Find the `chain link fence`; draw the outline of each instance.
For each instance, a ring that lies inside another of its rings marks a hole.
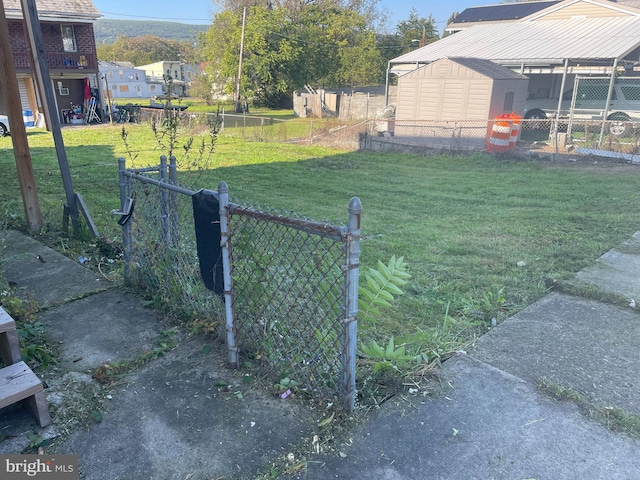
[[[168,166],[166,157],[161,157],[161,163],[158,167],[126,170],[124,159],[120,159],[120,181],[122,212],[120,221],[123,225],[125,256],[125,274],[127,282],[139,291],[158,308],[171,313],[186,321],[198,321],[210,326],[223,323],[224,309],[220,299],[210,292],[201,281],[196,245],[192,201],[190,195],[194,191],[177,187],[175,157]],[[126,210],[127,199],[132,199],[131,210]],[[172,185],[178,188],[173,190],[161,187],[167,185]]]
[[[285,397],[293,392],[327,399],[343,401],[348,410],[355,408],[356,325],[360,226],[360,205],[357,197],[350,202],[348,227],[313,221],[295,214],[252,205],[229,202],[227,186],[222,182],[217,192],[208,192],[216,199],[218,214],[219,233],[217,238],[209,238],[209,250],[220,248],[220,258],[208,272],[223,285],[207,288],[203,270],[202,236],[194,219],[194,197],[201,193],[178,185],[175,158],[162,157],[159,167],[128,170],[124,159],[120,159],[120,192],[122,209],[118,212],[123,229],[126,280],[160,307],[185,319],[219,325],[218,332],[225,332],[230,366],[251,365],[272,381]]]
[[[289,385],[301,385],[306,393],[327,398],[347,395],[348,383],[343,376],[347,370],[349,343],[353,346],[351,355],[355,355],[355,338],[350,339],[345,328],[356,321],[347,314],[350,260],[349,256],[350,244],[354,238],[346,227],[339,227],[315,222],[286,213],[248,205],[241,206],[230,204],[229,209],[232,252],[234,303],[239,352],[247,360],[261,365],[286,393]],[[350,301],[357,302],[357,296]]]
[[[640,164],[640,121],[607,119],[589,119],[576,116],[558,119],[552,118],[521,119],[514,125],[510,136],[515,145],[506,151],[527,154],[554,155],[560,154],[571,155],[595,155],[611,157]],[[428,151],[437,152],[453,152],[486,151],[492,132],[493,121],[406,121],[385,120],[376,122],[370,133],[360,137],[360,148],[377,151],[392,151],[416,153]],[[622,134],[621,122],[625,130]]]

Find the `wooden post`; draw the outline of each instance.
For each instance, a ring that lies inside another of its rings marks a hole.
[[[241,86],[242,64],[244,49],[244,43],[246,20],[246,5],[243,9],[242,26],[241,39],[239,59],[238,70],[238,75],[236,85],[236,103],[235,108],[237,113],[243,111],[241,104]]]
[[[10,128],[18,176],[28,229],[33,233],[40,231],[44,223],[36,188],[34,172],[24,124],[22,116],[22,107],[12,51],[11,52],[8,24],[5,13],[3,1],[0,0],[0,83],[5,94],[7,104]]]
[[[48,124],[53,136],[64,188],[68,210],[72,223],[74,235],[78,235],[80,231],[79,218],[79,212],[77,204],[77,199],[75,194],[60,125],[60,120],[57,112],[53,112],[56,103],[46,58],[46,52],[37,12],[35,0],[21,0],[22,11],[35,62],[34,67],[39,84],[44,91],[43,105]]]

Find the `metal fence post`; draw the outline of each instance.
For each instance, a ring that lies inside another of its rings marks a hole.
[[[169,205],[170,227],[169,233],[171,242],[172,242],[173,246],[177,246],[179,235],[178,205],[177,198],[177,192],[173,190],[169,190]],[[169,183],[173,185],[177,185],[177,162],[176,157],[172,155],[169,160]]]
[[[160,200],[161,217],[162,233],[162,240],[168,247],[171,243],[171,236],[169,223],[169,197],[167,189],[159,188]],[[167,157],[163,154],[160,158],[160,172],[159,170],[160,179],[163,183],[167,182],[168,175],[167,174]]]
[[[118,159],[119,173],[119,183],[121,212],[125,207],[127,200],[131,194],[131,180],[125,175],[126,169],[126,159],[122,157]],[[129,221],[122,226],[123,236],[124,269],[125,280],[128,276],[129,272],[129,265],[133,243],[131,226],[131,222]]]
[[[347,410],[351,412],[355,409],[356,387],[356,353],[357,331],[358,296],[359,266],[360,260],[360,224],[362,208],[360,199],[353,196],[348,207],[348,229],[349,233],[347,254],[345,292],[345,314],[343,338],[343,365],[344,369],[343,380],[346,397],[345,401]]]
[[[226,325],[227,343],[229,355],[229,368],[238,368],[238,349],[236,344],[235,331],[235,324],[232,293],[233,283],[231,272],[231,248],[229,227],[228,194],[228,185],[224,182],[220,182],[218,188],[220,215],[221,240],[223,269],[224,289],[225,311]]]

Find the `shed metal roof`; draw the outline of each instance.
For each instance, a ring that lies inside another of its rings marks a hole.
[[[102,16],[91,0],[36,0],[36,6],[40,20],[57,19],[62,18],[66,19],[73,18],[94,20]],[[4,5],[7,18],[22,18],[22,10],[20,0],[3,0]]]
[[[560,63],[565,59],[588,59],[592,60],[622,58],[640,45],[640,16],[635,16],[623,17],[591,18],[536,21],[523,21],[485,25],[479,24],[398,57],[390,61],[391,65],[406,64],[429,63],[444,57],[454,57],[459,56],[483,58],[503,63],[524,61],[529,62],[544,61],[548,63]]]
[[[488,78],[495,80],[507,80],[517,79],[521,80],[525,79],[528,80],[528,78],[520,74],[486,59],[465,57],[448,57],[449,60],[478,73]]]

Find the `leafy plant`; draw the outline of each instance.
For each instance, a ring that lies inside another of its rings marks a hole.
[[[299,384],[300,383],[287,377],[285,377],[279,380],[279,381],[275,386],[276,390],[280,393],[284,392],[284,391],[292,389],[298,386]]]
[[[504,313],[506,302],[506,298],[504,292],[504,288],[500,288],[485,292],[479,300],[467,300],[463,301],[463,313],[473,318],[477,318],[486,322],[495,322]]]
[[[400,257],[396,258],[394,254],[386,265],[379,260],[377,270],[369,267],[365,273],[365,284],[359,285],[359,318],[365,321],[375,322],[377,318],[381,315],[380,308],[393,308],[392,303],[397,295],[403,295],[403,291],[399,288],[405,285],[411,276],[407,271],[407,265],[404,261],[404,257]]]
[[[360,349],[363,355],[369,359],[374,361],[373,374],[383,370],[394,370],[399,372],[406,371],[410,363],[418,359],[406,354],[404,345],[396,345],[394,337],[390,337],[385,349],[374,340],[370,340],[369,344],[361,344]]]

